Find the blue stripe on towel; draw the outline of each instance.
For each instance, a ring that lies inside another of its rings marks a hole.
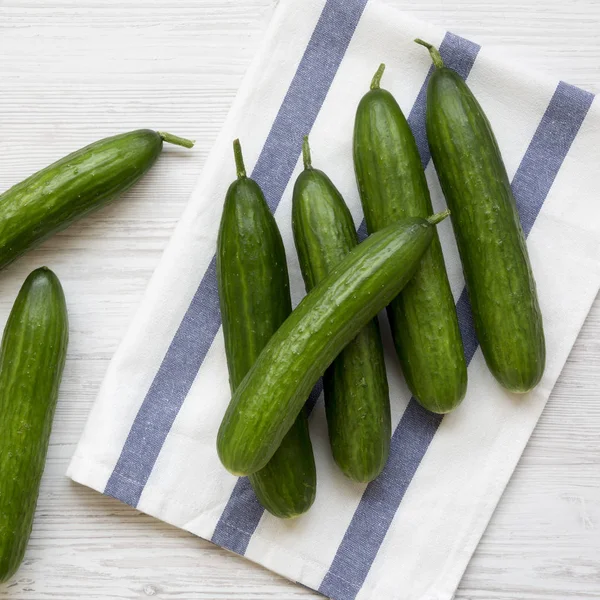
[[[413,397],[393,435],[390,458],[381,476],[367,487],[328,572],[318,590],[334,600],[353,600],[363,585],[406,490],[441,422],[441,418],[421,408]],[[594,95],[561,82],[556,90],[516,173],[512,185],[525,234],[529,234],[555,179],[593,101]],[[466,289],[459,298],[457,309],[468,362],[472,359],[478,346],[473,326]]]
[[[512,187],[516,200],[523,229],[526,235],[529,234],[547,196],[594,99],[594,95],[569,84],[560,82],[513,180]]]
[[[134,421],[114,470],[109,479],[104,493],[133,506],[137,505],[166,438],[221,325],[216,277],[215,258],[213,258],[181,323]],[[324,8],[263,148],[252,175],[262,187],[271,209],[275,211],[300,156],[303,135],[310,132],[325,99],[368,0],[328,0]]]
[[[136,507],[169,431],[191,387],[199,369],[212,344],[221,324],[216,277],[216,259],[213,257],[142,404],[133,423],[117,463],[107,483],[104,493]]]

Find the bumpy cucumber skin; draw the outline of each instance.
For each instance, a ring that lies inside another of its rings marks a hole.
[[[236,390],[268,341],[292,311],[287,267],[284,247],[279,231],[258,184],[245,176],[232,184],[227,195],[218,238],[217,273],[226,352],[232,393]],[[291,518],[306,512],[314,502],[316,491],[316,470],[306,414],[302,411],[268,464],[249,478],[260,503],[270,512],[279,518]]]
[[[282,519],[291,519],[299,516],[308,511],[314,502],[316,494],[316,468],[310,439],[308,419],[304,408],[294,422],[271,459],[262,469],[248,476],[257,497],[263,506],[273,515]]]
[[[369,482],[376,478],[384,468],[389,454],[391,427],[389,392],[383,351],[377,319],[372,319],[343,350],[324,374],[324,395],[330,443],[335,461],[347,477],[359,482]],[[359,243],[351,214],[340,193],[325,173],[316,169],[308,168],[299,175],[294,188],[292,215],[294,237],[307,292],[311,290]]]
[[[23,559],[31,531],[48,445],[65,359],[68,340],[68,318],[63,290],[57,277],[47,269],[43,268],[35,271],[27,278],[16,300],[6,326],[0,351],[0,582],[5,582],[15,573]]]
[[[218,433],[217,448],[222,463],[232,473],[242,475],[256,472],[267,464],[303,407],[310,390],[344,347],[394,298],[413,275],[433,236],[433,227],[426,219],[410,218],[396,223],[370,237],[347,255],[330,274],[309,293],[268,342],[254,365],[233,396]]]
[[[457,407],[465,396],[467,385],[467,369],[455,305],[448,279],[438,234],[435,230],[433,240],[414,277],[387,308],[394,343],[408,387],[419,402],[426,408],[436,413],[448,413]],[[354,160],[356,176],[368,230],[372,234],[403,217],[427,217],[433,213],[429,190],[416,143],[407,121],[392,94],[383,89],[377,88],[368,92],[361,101],[357,110],[354,135]]]
[[[498,145],[488,120],[478,102],[460,76],[449,68],[438,68],[433,73],[428,87],[427,110],[427,130],[430,148],[438,176],[449,207],[468,289],[477,336],[490,371],[502,386],[515,393],[527,393],[539,383],[545,367],[545,343],[542,318],[524,236],[511,187]]]
[[[159,134],[150,130],[137,130],[98,141],[63,158],[9,189],[0,196],[0,270],[31,248],[90,212],[107,204],[138,181],[153,166],[161,151],[164,142]]]

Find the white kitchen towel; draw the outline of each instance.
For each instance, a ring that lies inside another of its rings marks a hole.
[[[335,599],[446,600],[450,599],[534,428],[600,287],[600,114],[593,95],[565,83],[544,80],[514,64],[505,64],[500,53],[403,15],[380,0],[280,0],[263,45],[246,78],[184,214],[153,277],[141,307],[111,364],[68,472],[73,479],[229,549]],[[309,513],[291,522],[275,519],[260,508],[246,479],[236,479],[221,466],[215,448],[216,432],[230,397],[215,278],[215,244],[225,193],[235,174],[231,143],[236,136],[242,140],[246,161],[276,215],[287,250],[294,302],[305,294],[291,235],[291,191],[299,166],[302,136],[310,132],[314,165],[326,171],[344,194],[358,226],[365,230],[353,171],[351,143],[355,110],[380,62],[388,64],[382,85],[394,93],[415,134],[437,211],[445,206],[428,150],[424,126],[426,86],[432,63],[426,50],[412,42],[419,36],[439,46],[446,63],[464,77],[483,106],[496,133],[515,192],[537,281],[547,340],[547,369],[538,388],[523,398],[505,392],[489,373],[477,344],[450,221],[439,226],[469,363],[469,392],[461,408],[444,418],[428,413],[410,398],[386,334],[386,350],[392,402],[393,434],[390,459],[382,475],[367,486],[348,481],[334,465],[328,443],[323,405],[319,399],[310,420],[318,472],[317,500]]]

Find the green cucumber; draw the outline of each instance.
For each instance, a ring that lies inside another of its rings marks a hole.
[[[30,274],[21,288],[6,325],[0,351],[0,582],[6,581],[15,573],[23,559],[31,531],[49,440],[65,359],[68,340],[68,318],[63,290],[57,277],[48,269],[42,268]]]
[[[273,455],[300,412],[311,389],[340,352],[399,292],[411,278],[433,237],[434,225],[448,214],[444,213],[427,219],[413,218],[402,220],[373,235],[354,249],[309,293],[272,337],[234,394],[219,429],[217,447],[222,464],[232,473],[242,475],[254,473],[266,465]]]
[[[71,154],[29,177],[0,195],[0,270],[33,247],[86,214],[107,204],[138,181],[153,165],[161,152],[164,141],[187,147],[193,146],[193,142],[165,133],[159,133],[149,130],[138,130],[101,140]]]
[[[286,256],[279,230],[258,184],[246,176],[240,145],[237,139],[234,145],[238,178],[228,189],[218,237],[217,262],[217,276],[226,352],[232,393],[237,389],[269,340],[292,311]],[[314,502],[316,491],[316,472],[306,413],[302,410],[270,461],[262,470],[250,475],[250,481],[259,501],[270,512],[279,518],[290,518],[306,512]]]
[[[413,278],[387,308],[394,343],[408,387],[416,399],[426,408],[436,413],[447,413],[457,407],[465,396],[467,384],[467,368],[454,300],[448,279],[439,237],[435,230],[431,245],[423,257],[420,267]],[[398,104],[390,92],[380,88],[380,82],[385,66],[381,65],[374,78],[370,90],[362,99],[357,109],[354,134],[354,161],[357,180],[368,231],[373,233],[400,219],[407,217],[427,217],[433,213],[430,195],[419,153],[413,134]]]
[[[534,279],[514,196],[496,139],[484,111],[462,78],[454,71],[445,67],[438,51],[429,44],[416,40],[430,50],[435,67],[428,85],[426,123],[430,149],[442,189],[452,213],[452,221],[464,272],[477,336],[489,369],[501,385],[512,392],[526,393],[538,384],[544,372],[546,354],[542,318]]]
[[[360,482],[369,482],[380,474],[388,458],[391,432],[390,402],[383,350],[378,323],[376,317],[346,346],[323,376],[325,405],[330,442],[334,459],[346,476]],[[305,138],[303,147],[304,167],[295,184],[293,196],[292,219],[295,243],[307,291],[311,291],[359,243],[351,213],[338,190],[324,172],[312,168],[308,138]]]

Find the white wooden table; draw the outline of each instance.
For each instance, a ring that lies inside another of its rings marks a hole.
[[[0,189],[4,189],[70,151],[105,136],[139,127],[161,128],[198,140],[195,153],[166,153],[145,180],[119,202],[82,221],[0,273],[0,324],[2,328],[21,283],[31,270],[44,263],[52,267],[64,282],[71,318],[71,344],[31,542],[23,567],[8,586],[0,588],[0,598],[25,599],[175,598],[179,600],[319,598],[315,594],[198,539],[70,482],[63,476],[108,363],[139,302],[229,108],[242,77],[260,41],[277,0],[0,0]],[[597,301],[519,466],[466,573],[457,596],[461,600],[554,600],[600,598],[600,305]],[[494,3],[483,0],[389,0],[400,8],[485,43],[500,43],[538,68],[600,94],[600,3],[596,0],[514,0]]]

